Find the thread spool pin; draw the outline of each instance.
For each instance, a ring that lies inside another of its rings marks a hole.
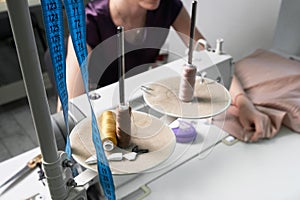
[[[217,39],[216,42],[216,48],[215,52],[220,55],[223,54],[223,45],[224,41],[221,37],[220,39]]]

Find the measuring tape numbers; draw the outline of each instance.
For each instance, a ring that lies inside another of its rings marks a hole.
[[[82,0],[64,0],[64,7],[66,11],[68,24],[72,41],[80,67],[81,74],[83,79],[85,91],[91,108],[92,128],[92,136],[94,145],[96,149],[99,179],[105,195],[108,200],[115,200],[115,190],[112,176],[107,159],[105,155],[100,136],[96,118],[88,94],[88,81],[87,58],[86,35],[85,14],[84,5]],[[42,7],[47,39],[53,66],[56,84],[63,110],[65,123],[67,128],[67,133],[66,152],[70,158],[71,156],[71,150],[69,137],[68,114],[68,95],[66,81],[66,71],[64,35],[63,12],[63,5],[61,0],[41,0]]]

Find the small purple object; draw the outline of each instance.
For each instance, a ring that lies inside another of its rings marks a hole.
[[[197,134],[196,130],[195,129],[192,124],[184,121],[179,121],[179,127],[173,128],[172,129],[176,137],[176,141],[180,143],[188,143],[192,141],[196,138]]]

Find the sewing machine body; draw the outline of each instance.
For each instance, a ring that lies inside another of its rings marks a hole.
[[[201,155],[205,156],[205,152],[211,151],[217,143],[221,141],[227,134],[220,129],[210,124],[204,119],[193,119],[192,122],[196,124],[196,128],[198,135],[194,142],[186,144],[177,143],[174,151],[168,160],[153,168],[142,173],[126,175],[114,175],[114,181],[116,188],[116,194],[118,199],[127,198],[132,195],[138,195],[133,192],[139,191],[140,188],[161,177],[180,166],[184,164],[193,158]],[[126,98],[134,110],[142,111],[154,115],[168,124],[175,119],[153,110],[144,102],[140,87],[148,83],[175,76],[180,76],[183,65],[186,63],[185,59],[180,59],[129,78],[125,80],[126,92]],[[206,77],[219,82],[229,88],[233,72],[233,66],[232,57],[227,54],[218,54],[214,52],[205,50],[197,53],[194,57],[194,64],[198,70],[198,75],[205,73]],[[95,113],[98,114],[106,110],[115,109],[118,104],[118,84],[115,83],[89,93],[100,98],[92,101]],[[70,111],[74,121],[79,122],[83,116],[90,116],[90,111],[86,95],[71,100],[70,105]],[[75,179],[80,185],[96,179],[97,174],[88,170]]]

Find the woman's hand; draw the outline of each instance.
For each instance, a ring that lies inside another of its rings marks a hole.
[[[247,96],[243,94],[244,95],[239,95],[235,103],[238,108],[238,118],[243,127],[244,127],[243,138],[245,142],[254,142],[259,140],[260,139],[265,138],[269,138],[272,136],[271,131],[271,122],[269,117],[265,114],[257,110],[252,103],[247,97]]]

